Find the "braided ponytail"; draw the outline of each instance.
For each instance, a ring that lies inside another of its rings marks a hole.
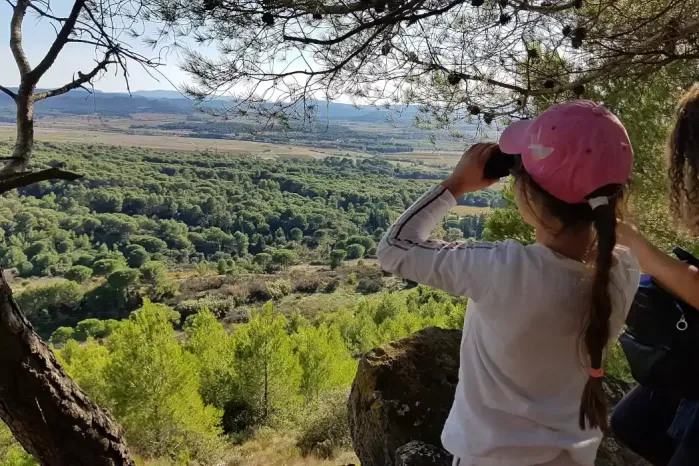
[[[592,284],[592,303],[586,325],[582,336],[582,340],[588,353],[591,372],[599,372],[602,368],[605,348],[610,338],[610,319],[612,312],[612,303],[609,288],[613,263],[613,252],[616,242],[616,206],[620,187],[607,186],[588,197],[605,196],[604,191],[608,192],[612,188],[617,192],[609,196],[609,202],[592,209],[592,221],[596,234],[597,252],[594,277]],[[579,422],[581,429],[597,427],[604,431],[608,430],[607,409],[606,400],[602,384],[602,377],[590,375],[584,389],[581,401],[579,415]]]

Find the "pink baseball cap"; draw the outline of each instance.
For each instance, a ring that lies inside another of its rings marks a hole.
[[[509,125],[500,136],[499,145],[501,151],[510,154],[521,154],[524,168],[536,183],[553,196],[568,203],[583,203],[592,192],[608,184],[624,184],[630,179],[633,162],[633,151],[627,132],[618,118],[604,107],[587,100],[577,100],[550,107],[535,119],[518,121]]]

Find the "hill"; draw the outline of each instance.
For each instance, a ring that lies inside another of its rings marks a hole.
[[[193,101],[186,98],[177,91],[162,90],[146,91],[135,91],[131,95],[124,93],[110,93],[97,90],[92,96],[84,90],[78,89],[62,95],[36,103],[36,118],[63,115],[94,115],[114,117],[128,117],[136,113],[151,113],[183,115],[197,111]],[[321,101],[313,101],[308,104],[316,107],[318,121],[352,121],[378,123],[386,123],[390,120],[392,124],[409,125],[413,117],[418,113],[418,109],[412,106],[391,110],[369,107],[359,108],[349,104]],[[0,94],[0,121],[14,122],[14,102],[6,94]],[[205,107],[215,110],[225,105],[230,105],[230,101],[221,99],[206,103]]]

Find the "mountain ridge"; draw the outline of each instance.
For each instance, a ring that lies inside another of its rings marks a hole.
[[[146,90],[129,93],[116,93],[97,90],[92,95],[82,89],[76,89],[65,94],[41,101],[36,103],[36,113],[38,117],[60,115],[97,115],[111,117],[121,116],[128,117],[135,113],[157,113],[183,115],[195,112],[197,109],[193,101],[176,91],[164,90]],[[402,106],[399,111],[373,107],[358,107],[345,103],[322,101],[311,101],[316,107],[316,118],[320,120],[365,122],[370,123],[382,123],[409,124],[418,111],[416,106]],[[14,103],[8,95],[0,92],[0,121],[14,121]],[[221,107],[223,100],[214,100],[205,104],[210,108]],[[9,89],[16,92],[16,86]]]

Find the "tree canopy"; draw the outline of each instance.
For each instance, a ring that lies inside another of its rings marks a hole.
[[[474,117],[489,124],[497,117],[534,113],[536,97],[557,95],[580,96],[614,78],[648,76],[671,64],[696,60],[699,16],[696,0],[649,1],[617,0],[419,0],[337,1],[237,0],[233,1],[199,0],[187,3],[159,0],[153,5],[153,15],[168,25],[170,37],[193,36],[199,44],[218,44],[221,55],[211,57],[191,48],[185,55],[184,68],[196,82],[187,91],[202,98],[234,89],[253,89],[239,95],[242,113],[258,112],[267,115],[285,112],[304,119],[318,110],[316,99],[331,100],[343,95],[355,97],[357,103],[419,104],[426,109],[425,117],[437,123]],[[275,105],[265,102],[270,99],[279,102]]]

